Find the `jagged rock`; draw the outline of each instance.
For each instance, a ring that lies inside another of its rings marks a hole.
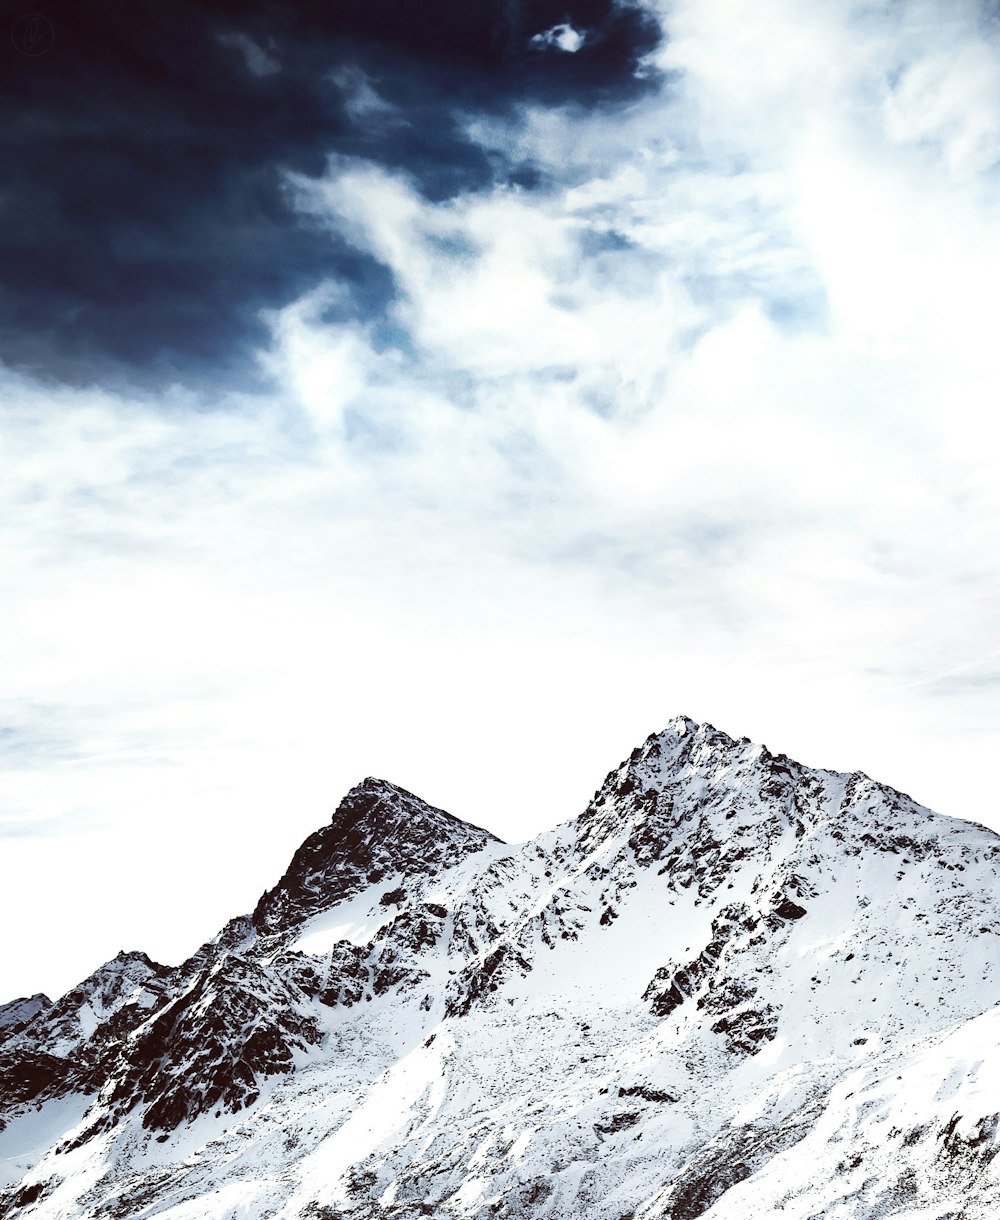
[[[275,888],[262,895],[252,916],[253,926],[262,933],[282,932],[379,881],[389,873],[405,876],[427,874],[451,865],[497,839],[486,832],[429,805],[407,791],[385,781],[369,778],[348,793],[327,825],[305,840]],[[383,895],[390,904],[401,902],[406,892],[396,890]]]
[[[265,1214],[277,1220],[373,1220],[418,1215],[609,1220],[762,1220],[776,1214],[866,1220],[875,1215],[990,1220],[1000,1209],[996,1079],[1000,1079],[1000,903],[996,890],[1000,838],[981,828],[940,817],[864,775],[821,771],[681,717],[612,769],[581,817],[514,848],[383,781],[370,779],[348,793],[330,823],[305,840],[277,885],[176,969],[123,953],[53,1004],[41,995],[0,1007],[0,1161],[12,1167],[0,1214],[42,1220],[189,1220]]]
[[[20,998],[0,1006],[0,1044],[18,1034],[31,1022],[52,1005],[51,1000],[41,992],[29,997]]]

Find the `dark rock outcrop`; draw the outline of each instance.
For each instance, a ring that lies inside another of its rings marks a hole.
[[[261,897],[252,915],[253,926],[261,935],[284,932],[339,901],[347,899],[388,876],[427,876],[498,840],[487,832],[451,816],[387,781],[369,778],[346,794],[329,824],[308,837],[296,852],[278,884]],[[386,903],[402,903],[406,892],[387,891]]]

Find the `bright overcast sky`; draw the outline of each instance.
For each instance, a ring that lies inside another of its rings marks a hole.
[[[1000,741],[998,390],[1000,383],[1000,29],[987,7],[966,1],[683,0],[633,9],[608,0],[523,4],[358,0],[310,24],[298,6],[180,6],[172,38],[105,4],[67,6],[44,55],[7,50],[5,96],[23,118],[6,132],[3,256],[14,269],[0,298],[2,459],[0,689],[0,1000],[41,989],[56,995],[124,947],[176,962],[254,901],[353,783],[375,773],[512,840],[578,814],[610,766],[680,711],[818,766],[864,770],[934,808],[1000,827],[991,767]]]

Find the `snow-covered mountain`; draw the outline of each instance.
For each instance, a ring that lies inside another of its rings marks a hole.
[[[936,815],[869,777],[813,769],[681,717],[610,772],[579,819],[513,848],[384,781],[369,779],[348,793],[329,824],[306,840],[275,887],[176,969],[124,952],[55,1003],[40,995],[0,1007],[0,1217],[167,1217],[171,1220],[373,1220],[399,1217],[725,1220],[901,1217],[973,1220],[1000,1215],[1000,897],[1000,837],[981,827]]]

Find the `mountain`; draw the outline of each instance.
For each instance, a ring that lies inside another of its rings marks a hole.
[[[41,995],[0,1007],[0,1216],[52,1220],[153,1216],[182,1220],[581,1217],[591,1220],[751,1220],[759,1216],[978,1220],[1000,1214],[1000,899],[1000,837],[981,827],[937,815],[868,776],[818,770],[680,716],[609,773],[578,819],[514,847],[386,782],[370,778],[348,793],[328,824],[304,841],[275,887],[177,968],[124,952],[54,1003]]]

